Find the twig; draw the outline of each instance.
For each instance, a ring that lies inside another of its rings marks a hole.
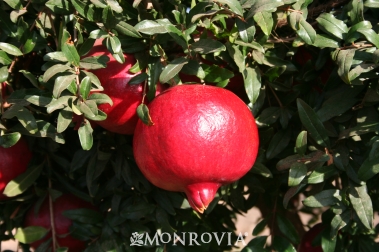
[[[282,109],[283,105],[280,100],[273,88],[268,84],[267,84],[272,92],[274,96],[279,104],[279,105]]]
[[[56,235],[55,228],[54,216],[53,203],[52,197],[50,193],[49,194],[49,204],[50,218],[52,234],[53,252],[55,252],[57,245]],[[49,177],[49,189],[53,188],[52,187],[51,179]]]

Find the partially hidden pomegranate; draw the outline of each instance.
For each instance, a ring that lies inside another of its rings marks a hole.
[[[18,176],[25,172],[32,157],[32,152],[30,151],[26,141],[23,137],[13,146],[8,148],[4,148],[0,146],[0,199],[5,199],[8,197],[3,194],[5,188],[8,183],[9,182],[14,179]]]
[[[314,225],[311,229],[306,232],[303,237],[299,246],[298,252],[323,252],[321,245],[317,246],[312,246],[312,243],[313,241],[316,237],[318,235],[323,231],[324,227],[322,223],[317,223],[319,224]]]
[[[141,103],[143,95],[143,83],[139,84],[129,85],[128,83],[135,75],[128,70],[137,62],[133,55],[129,54],[124,54],[125,62],[121,64],[115,60],[105,46],[102,45],[102,40],[96,40],[94,46],[86,56],[108,56],[110,60],[107,64],[106,68],[91,70],[99,79],[104,89],[103,93],[107,94],[113,102],[113,106],[106,104],[101,104],[97,107],[108,115],[105,120],[95,122],[100,126],[112,132],[122,134],[132,135],[138,120],[136,112],[137,107]]]
[[[56,234],[57,242],[60,247],[68,247],[69,251],[78,252],[83,251],[86,247],[86,242],[73,238],[70,234],[70,227],[72,224],[72,220],[66,217],[62,214],[64,211],[82,208],[96,209],[91,204],[76,197],[70,194],[63,194],[53,202],[53,210],[55,229]],[[45,228],[51,230],[50,211],[48,198],[47,198],[40,207],[39,211],[36,215],[33,207],[27,212],[24,223],[24,227],[33,226],[40,226]],[[33,243],[30,245],[35,249],[52,236],[51,231],[44,237],[44,238]]]
[[[259,142],[258,133],[254,117],[244,102],[231,92],[222,88],[206,85],[195,84],[193,85],[178,85],[168,89],[155,98],[148,106],[153,125],[149,126],[139,120],[135,132],[133,146],[134,153],[137,164],[146,178],[158,187],[171,191],[185,192],[192,208],[202,214],[214,197],[220,186],[238,180],[252,168],[257,155]]]

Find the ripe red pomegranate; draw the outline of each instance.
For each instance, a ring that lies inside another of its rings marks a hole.
[[[8,182],[15,178],[24,172],[25,172],[32,157],[32,154],[28,147],[27,142],[22,137],[15,145],[9,148],[4,148],[0,146],[0,199],[6,199],[7,197],[3,192]]]
[[[118,63],[112,56],[105,46],[103,46],[101,40],[97,40],[94,45],[94,46],[87,56],[97,56],[104,55],[110,58],[106,68],[91,70],[99,79],[104,89],[103,93],[107,94],[113,100],[113,106],[106,104],[101,104],[97,107],[108,115],[104,121],[97,121],[96,123],[102,127],[112,132],[131,135],[133,133],[138,120],[136,112],[137,107],[141,103],[143,94],[143,84],[128,85],[128,81],[137,74],[133,74],[128,70],[137,62],[132,54],[124,54],[125,60],[124,64]]]
[[[313,241],[317,235],[323,231],[324,227],[322,223],[317,223],[319,224],[314,225],[311,229],[306,232],[303,237],[299,246],[298,252],[323,252],[323,250],[321,246],[317,246],[313,247],[312,244]]]
[[[57,242],[60,247],[68,247],[70,251],[76,251],[80,252],[84,250],[86,246],[86,242],[73,238],[69,233],[69,229],[72,224],[72,220],[66,217],[62,214],[64,211],[82,208],[86,208],[95,209],[91,204],[80,199],[70,194],[63,194],[53,202],[53,210],[54,220]],[[40,226],[45,228],[51,231],[50,213],[49,206],[49,201],[47,197],[41,206],[39,211],[36,215],[33,207],[27,212],[24,223],[24,227],[33,226]],[[50,238],[52,234],[50,231],[44,238],[35,242],[31,244],[31,247],[36,248],[42,243]]]
[[[165,91],[158,96],[148,105],[153,125],[149,126],[139,121],[136,128],[134,137],[133,148],[136,161],[142,172],[148,180],[158,187],[171,191],[178,191],[185,192],[192,208],[201,213],[205,210],[214,197],[220,186],[238,180],[251,169],[257,156],[259,141],[257,128],[252,114],[243,101],[230,91],[222,88],[206,85],[195,84],[193,85],[178,85]]]

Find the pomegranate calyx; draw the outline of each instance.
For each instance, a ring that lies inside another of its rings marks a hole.
[[[187,185],[185,190],[189,203],[193,209],[200,213],[203,213],[214,198],[217,191],[221,184],[212,182],[206,182],[202,183],[199,183]]]

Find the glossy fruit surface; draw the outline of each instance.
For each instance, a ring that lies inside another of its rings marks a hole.
[[[86,242],[73,238],[70,234],[70,227],[72,224],[72,220],[64,216],[63,213],[64,211],[82,208],[88,208],[92,209],[94,208],[91,204],[80,199],[70,194],[64,194],[53,202],[53,210],[54,220],[57,242],[60,247],[68,247],[70,251],[78,252],[84,250],[86,246]],[[49,201],[47,197],[40,208],[38,213],[36,215],[34,211],[35,210],[34,206],[27,212],[24,224],[25,227],[32,226],[40,226],[45,228],[51,230],[51,223],[50,218]],[[43,238],[31,244],[31,247],[36,248],[43,242],[52,237],[51,231]]]
[[[315,225],[312,228],[306,232],[303,237],[299,246],[298,252],[323,252],[323,250],[321,246],[312,246],[312,243],[316,236],[322,232],[324,228],[322,224],[323,223],[319,223]]]
[[[4,190],[9,181],[15,178],[24,172],[25,172],[32,157],[32,154],[29,148],[25,139],[21,138],[15,145],[9,148],[4,148],[0,146],[0,199],[5,199],[8,197],[3,194]]]
[[[167,90],[153,100],[149,105],[150,115],[154,125],[148,126],[139,121],[136,128],[133,145],[136,162],[147,179],[157,186],[166,190],[185,192],[191,206],[199,212],[203,212],[213,199],[218,188],[222,185],[238,180],[251,169],[257,156],[259,141],[257,129],[253,115],[241,99],[231,92],[222,88],[206,85],[196,84],[192,85],[178,85]]]
[[[99,69],[91,71],[98,77],[104,89],[103,93],[107,94],[113,100],[113,106],[106,104],[101,104],[97,107],[108,115],[104,121],[97,121],[96,123],[102,127],[114,133],[125,134],[132,135],[138,120],[136,112],[137,107],[141,103],[143,94],[143,83],[139,84],[129,85],[128,83],[132,77],[136,75],[129,71],[132,66],[137,62],[132,54],[124,54],[125,62],[122,64],[118,63],[112,56],[105,46],[103,46],[101,40],[97,40],[92,49],[86,56],[99,56],[103,55],[109,57],[109,61],[106,68]]]

